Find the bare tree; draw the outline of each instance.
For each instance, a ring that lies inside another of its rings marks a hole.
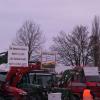
[[[91,53],[91,57],[93,61],[94,66],[99,66],[100,68],[100,22],[99,17],[95,16],[95,17],[92,24],[92,33],[90,39],[91,39],[90,43]]]
[[[53,50],[57,51],[61,58],[64,64],[80,66],[81,65],[86,65],[88,63],[89,49],[89,40],[87,28],[88,27],[84,26],[80,25],[82,26],[76,26],[75,29],[73,29],[72,33],[68,34],[67,34],[63,32],[61,32],[58,36],[53,39],[54,41],[54,45],[52,47]]]
[[[42,33],[40,29],[39,25],[38,25],[31,21],[26,21],[23,25],[18,31],[16,35],[16,44],[19,45],[23,45],[28,46],[28,57],[30,62],[31,56],[32,58],[32,53],[38,51],[36,50],[40,49],[42,41],[41,42],[42,38]]]

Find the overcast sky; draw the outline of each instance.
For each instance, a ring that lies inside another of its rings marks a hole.
[[[63,30],[68,33],[69,32],[71,32],[74,26],[77,25],[81,24],[86,25],[90,27],[92,21],[94,16],[96,15],[100,16],[100,0],[0,0],[0,51],[2,51],[7,50],[12,41],[15,37],[16,36],[16,32],[22,25],[25,21],[26,20],[32,20],[38,24],[39,24],[46,38],[46,42],[48,42],[45,44],[47,48],[49,47],[52,42],[52,37],[57,35],[59,32],[59,31]]]

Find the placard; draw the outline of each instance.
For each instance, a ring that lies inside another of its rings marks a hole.
[[[61,93],[49,93],[48,96],[48,100],[61,100]]]
[[[56,53],[48,52],[42,52],[42,57],[41,55],[42,61],[40,62],[44,63],[49,62],[55,62],[56,57]]]
[[[84,69],[85,76],[98,76],[99,74],[98,67],[86,67],[82,68]]]
[[[9,47],[8,54],[8,64],[11,66],[20,66],[23,67],[21,66],[25,67],[28,66],[28,47],[24,46],[17,46],[13,45]]]

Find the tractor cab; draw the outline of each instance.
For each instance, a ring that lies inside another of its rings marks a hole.
[[[30,72],[30,83],[32,84],[36,84],[40,85],[45,88],[50,85],[53,85],[56,80],[56,75],[53,73],[48,72],[50,71],[44,70],[34,70]]]

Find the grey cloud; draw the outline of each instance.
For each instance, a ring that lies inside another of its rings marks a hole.
[[[52,37],[56,35],[60,30],[63,30],[67,32],[70,32],[75,25],[80,24],[90,25],[94,15],[100,15],[100,11],[99,10],[100,8],[99,3],[100,5],[100,0],[0,0],[0,39],[0,50],[3,49],[8,48],[8,46],[13,38],[15,37],[16,33],[17,29],[18,30],[25,20],[30,19],[34,21],[39,24],[40,24],[41,28],[46,36],[46,37],[49,42],[49,44],[52,43]],[[9,33],[9,37],[5,38],[4,37],[8,35]],[[46,44],[47,46],[45,47],[48,47],[48,43]],[[48,34],[50,34],[49,36],[48,38]]]

